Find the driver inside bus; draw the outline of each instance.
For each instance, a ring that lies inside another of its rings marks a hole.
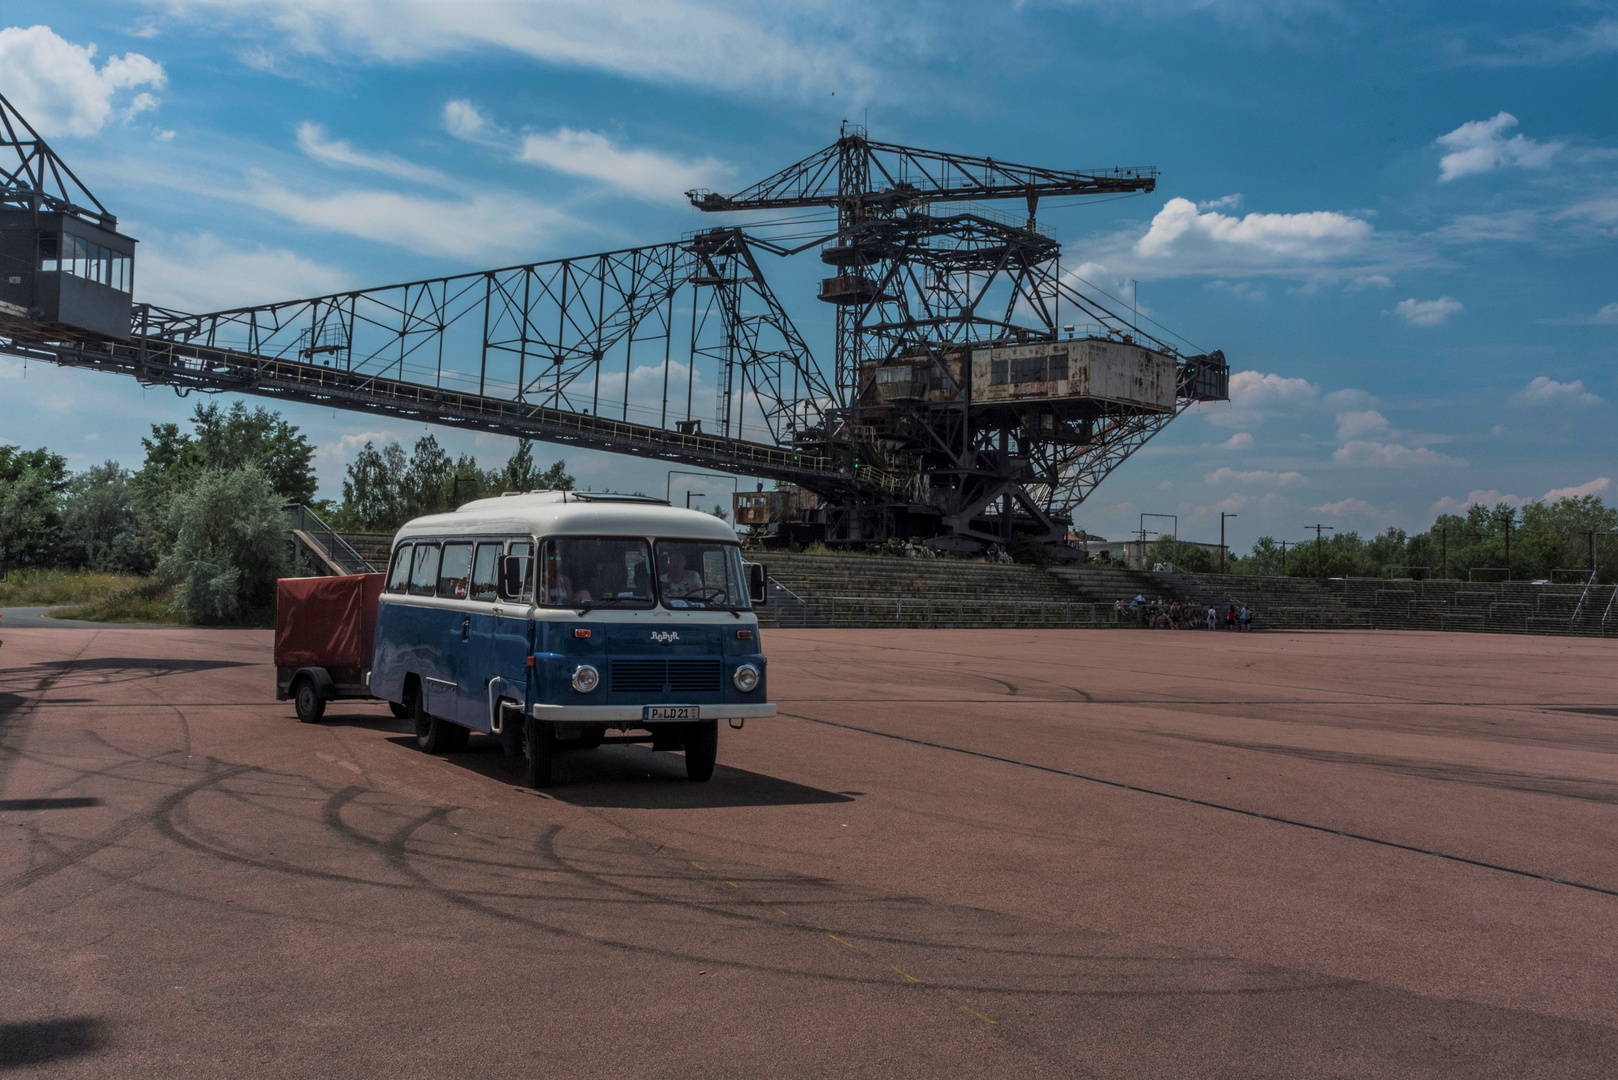
[[[664,596],[669,598],[678,599],[700,598],[705,584],[701,575],[696,571],[688,568],[684,553],[679,548],[675,548],[668,553],[665,564],[665,571],[661,579]]]
[[[560,572],[559,559],[554,555],[546,561],[544,576],[544,590],[545,602],[551,605],[566,605],[571,603],[590,602],[593,598],[588,589],[574,590],[571,579]]]

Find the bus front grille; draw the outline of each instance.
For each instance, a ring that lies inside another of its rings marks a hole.
[[[657,660],[616,660],[611,663],[610,691],[618,693],[712,693],[722,689],[722,663],[717,660],[688,660],[678,659],[669,661]]]

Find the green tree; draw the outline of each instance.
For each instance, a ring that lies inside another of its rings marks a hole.
[[[380,451],[368,440],[349,467],[342,485],[343,503],[333,522],[340,527],[369,532],[393,532],[408,518],[402,488],[407,462],[405,453],[397,442],[388,442]]]
[[[61,561],[60,542],[62,501],[69,483],[65,458],[44,449],[25,451],[9,446],[0,446],[0,561],[9,567],[54,565]]]
[[[70,565],[83,566],[99,571],[121,573],[147,573],[153,568],[150,554],[138,540],[135,497],[130,473],[116,462],[109,460],[71,478],[62,511],[62,560]]]
[[[319,483],[311,465],[315,449],[295,426],[284,420],[279,414],[257,406],[250,412],[242,401],[236,400],[227,412],[216,403],[198,404],[193,417],[196,434],[194,441],[197,462],[204,468],[229,469],[255,465],[270,482],[278,495],[288,502],[310,502]]]
[[[170,501],[170,530],[176,539],[156,567],[161,578],[179,585],[174,603],[175,612],[188,621],[206,624],[239,622],[268,608],[274,601],[276,581],[287,569],[284,499],[271,480],[256,464],[236,469],[203,469]]]

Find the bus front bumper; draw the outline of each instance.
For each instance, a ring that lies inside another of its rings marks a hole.
[[[535,704],[532,708],[532,715],[537,719],[561,722],[588,722],[641,725],[644,720],[644,707],[639,705],[592,706],[566,706]],[[700,720],[722,720],[773,717],[777,711],[775,703],[758,704],[717,704],[697,706]]]

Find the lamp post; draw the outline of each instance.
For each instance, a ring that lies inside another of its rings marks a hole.
[[[1317,576],[1324,578],[1323,566],[1322,531],[1334,531],[1334,527],[1330,527],[1319,524],[1304,527],[1307,529],[1314,529],[1317,534],[1316,542],[1317,564]]]
[[[1220,544],[1221,553],[1220,564],[1220,571],[1223,575],[1226,571],[1226,549],[1225,522],[1227,518],[1232,518],[1240,516],[1234,513],[1221,512],[1221,521]]]
[[[686,509],[691,509],[691,500],[694,494],[698,498],[704,498],[706,497],[705,493],[701,493],[693,492],[688,489],[685,493]]]

